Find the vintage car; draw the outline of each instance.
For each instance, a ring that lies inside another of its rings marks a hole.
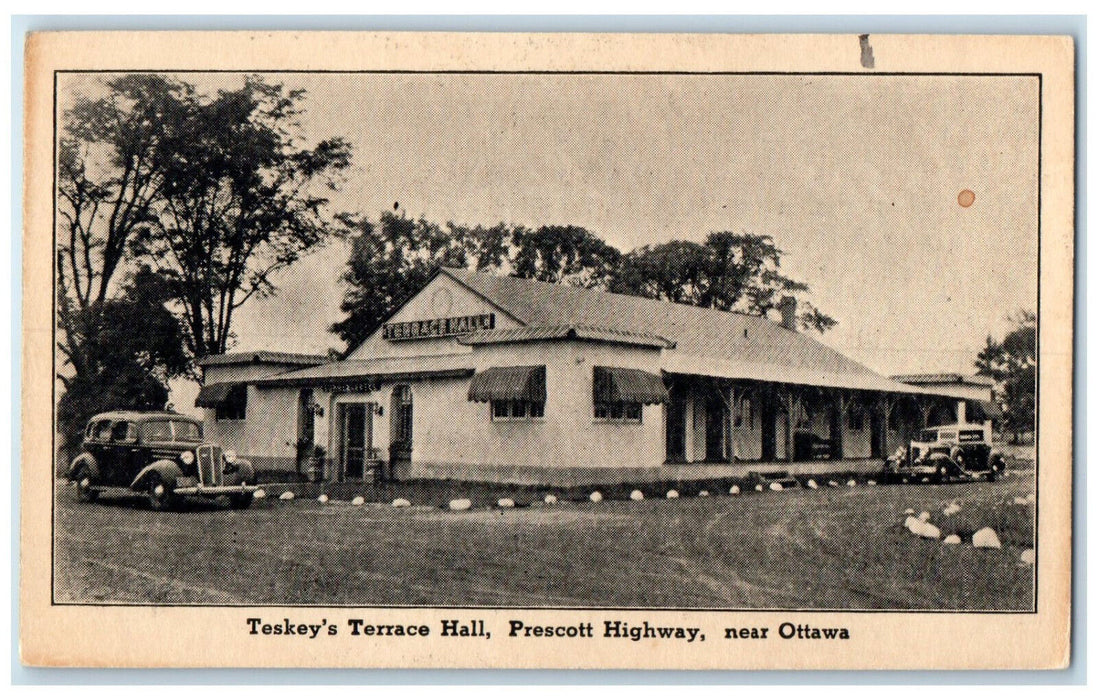
[[[139,493],[146,496],[150,507],[155,510],[166,510],[178,505],[187,496],[210,498],[226,497],[233,508],[247,508],[251,503],[255,489],[252,465],[231,451],[203,441],[201,421],[171,412],[145,412],[119,411],[96,415],[87,423],[81,454],[74,459],[64,475],[75,484],[78,499],[87,502],[94,501],[101,492],[120,490],[124,493]]]
[[[1003,475],[1007,466],[1004,457],[993,449],[990,443],[990,429],[978,424],[955,424],[927,428],[921,431],[918,439],[912,441],[906,446],[902,446],[886,460],[883,473],[884,478],[890,480],[916,479],[941,482],[956,479],[986,478],[990,482]]]

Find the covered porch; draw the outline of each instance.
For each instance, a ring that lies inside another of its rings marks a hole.
[[[798,464],[881,459],[927,426],[965,421],[965,401],[927,393],[822,386],[666,372],[663,377],[668,389],[668,400],[665,406],[666,465],[755,463]]]

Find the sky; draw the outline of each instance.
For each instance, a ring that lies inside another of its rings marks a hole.
[[[935,76],[763,76],[267,74],[267,80],[306,90],[301,126],[307,142],[340,135],[353,145],[353,165],[333,199],[335,209],[377,216],[397,202],[408,215],[466,224],[582,225],[621,250],[678,239],[701,241],[711,232],[726,230],[771,235],[782,250],[781,270],[811,287],[807,299],[840,322],[820,340],[883,374],[973,371],[972,362],[989,334],[1000,338],[1011,327],[1006,316],[1021,309],[1036,310],[1038,85],[1035,78]],[[343,346],[326,328],[339,318],[348,245],[336,242],[280,274],[277,296],[248,302],[235,316],[236,350],[324,351]],[[184,77],[205,92],[239,84],[241,76],[189,74]],[[96,76],[67,76],[59,85],[63,97],[95,90]],[[173,404],[185,410],[198,389],[173,385]],[[963,189],[976,195],[968,208],[957,201]]]

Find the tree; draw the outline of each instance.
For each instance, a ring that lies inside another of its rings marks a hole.
[[[1036,349],[1037,345],[1036,316],[1033,312],[1023,310],[1007,318],[1015,326],[1000,342],[988,335],[984,347],[977,356],[975,363],[977,374],[991,378],[995,383],[995,398],[1002,405],[1004,414],[1004,429],[1012,432],[1014,442],[1018,442],[1022,434],[1033,430],[1035,426],[1036,394]]]
[[[513,237],[514,250],[511,261],[514,276],[587,288],[604,287],[616,271],[621,259],[621,253],[584,228],[576,226],[549,225],[532,230],[519,227],[515,229]]]
[[[139,232],[150,227],[155,219],[154,206],[165,182],[155,157],[169,125],[175,122],[193,96],[190,87],[157,75],[138,74],[116,78],[105,83],[106,96],[79,98],[63,115],[58,151],[58,222],[57,241],[58,321],[63,337],[58,347],[76,376],[96,371],[95,360],[86,352],[96,341],[102,307],[110,295],[115,274],[126,266],[128,247]]]
[[[74,317],[71,321],[85,339],[81,350],[85,363],[83,372],[60,377],[66,389],[58,405],[58,428],[69,447],[76,442],[87,420],[96,413],[118,409],[163,410],[168,400],[168,381],[187,372],[189,364],[183,345],[183,334],[176,318],[167,307],[171,294],[163,279],[147,267],[142,267],[129,277],[119,297],[107,300],[94,309]]]
[[[154,152],[154,167],[163,177],[152,225],[140,231],[135,240],[135,252],[159,263],[160,270],[171,283],[174,300],[182,309],[188,350],[194,357],[225,352],[231,339],[233,314],[251,298],[274,293],[272,275],[325,243],[339,228],[339,220],[328,211],[329,200],[320,193],[337,188],[337,175],[350,165],[350,146],[340,138],[326,139],[309,148],[300,148],[297,118],[305,92],[249,78],[239,90],[220,91],[214,99],[189,99],[176,120],[167,127]]]
[[[780,274],[780,252],[770,236],[717,231],[708,236],[704,244],[678,240],[640,248],[625,255],[610,282],[610,291],[723,310],[764,316],[778,306],[782,298],[808,292],[808,285]],[[802,299],[799,305],[798,321],[802,329],[823,333],[838,322]]]

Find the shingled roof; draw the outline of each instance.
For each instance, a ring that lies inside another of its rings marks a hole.
[[[252,364],[281,364],[303,366],[315,366],[325,364],[331,361],[328,356],[268,351],[257,351],[253,352],[238,352],[204,356],[196,362],[200,367],[229,365]]]
[[[811,337],[785,328],[767,318],[513,277],[502,277],[455,268],[442,268],[442,273],[465,285],[525,325],[540,327],[572,326],[611,329],[620,333],[662,338],[674,343],[674,349],[664,349],[663,368],[669,372],[809,385],[903,393],[943,393],[890,380]]]

